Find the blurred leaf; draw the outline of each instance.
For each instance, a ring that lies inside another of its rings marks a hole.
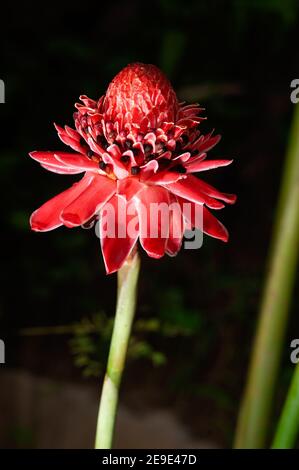
[[[140,332],[154,332],[158,331],[161,327],[161,323],[158,319],[154,318],[150,318],[150,319],[140,319],[136,321],[134,326],[134,330]]]
[[[145,358],[150,359],[154,366],[158,366],[166,364],[166,357],[162,352],[156,351],[153,348],[148,342],[144,341],[139,341],[132,337],[130,342],[128,352],[128,357],[135,359]]]
[[[166,356],[162,353],[157,351],[154,351],[151,358],[154,365],[158,366],[165,365],[167,361],[167,360]]]
[[[163,366],[167,361],[166,357],[164,353],[155,349],[152,345],[152,335],[158,337],[175,338],[179,336],[189,336],[195,333],[198,329],[200,325],[197,312],[184,308],[182,300],[182,295],[179,291],[173,290],[169,290],[163,298],[161,314],[162,318],[150,318],[138,319],[133,326],[133,332],[130,341],[128,351],[128,356],[129,360],[147,359],[155,366]],[[76,366],[81,367],[85,376],[98,375],[100,370],[104,370],[109,349],[110,340],[112,332],[114,319],[109,317],[104,312],[100,312],[89,317],[85,317],[79,322],[69,328],[73,332],[73,336],[69,342]],[[63,326],[56,328],[57,332],[65,331]],[[165,313],[162,308],[166,308]],[[55,333],[54,329],[50,330]]]

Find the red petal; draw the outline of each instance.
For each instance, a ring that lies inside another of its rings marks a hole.
[[[98,170],[98,165],[96,162],[89,159],[84,155],[57,151],[58,152],[44,151],[34,151],[29,154],[31,158],[39,162],[42,166],[51,171],[58,173],[70,173],[74,174],[95,169],[93,170]]]
[[[203,232],[215,238],[220,239],[225,242],[227,242],[229,237],[228,232],[224,225],[215,217],[212,214],[206,207],[203,207]]]
[[[195,181],[199,182],[200,187],[204,194],[213,198],[219,199],[227,203],[231,204],[235,203],[236,199],[236,195],[221,192],[212,186],[202,180],[190,175],[189,178],[191,178],[195,185]],[[208,206],[212,208],[214,207],[210,206]]]
[[[99,168],[98,164],[96,161],[90,160],[87,156],[80,154],[75,154],[63,152],[55,152],[55,155],[56,159],[67,166],[74,168],[79,168],[85,171],[96,170],[100,169]]]
[[[220,141],[221,137],[221,135],[217,135],[212,137],[212,131],[211,133],[205,136],[200,136],[198,140],[194,145],[194,149],[198,150],[200,153],[209,151],[212,148]]]
[[[60,218],[61,211],[83,192],[85,188],[89,185],[91,180],[92,180],[94,175],[86,174],[80,181],[72,185],[70,188],[51,199],[44,204],[31,215],[30,222],[32,230],[39,231],[47,231],[52,230],[62,225]]]
[[[66,125],[65,128],[65,130],[70,137],[78,141],[80,141],[81,136],[80,135],[77,130],[75,130],[70,127]]]
[[[166,242],[169,235],[169,195],[167,190],[157,186],[148,186],[135,196],[137,212],[138,212],[140,231],[140,241],[142,246],[149,256],[156,258],[159,258],[163,256],[165,252]],[[157,211],[159,204],[162,212]],[[167,209],[167,216],[165,214]],[[156,218],[154,214],[158,215]]]
[[[100,234],[102,251],[106,270],[108,274],[112,273],[118,270],[122,265],[131,252],[137,241],[139,232],[138,229],[138,218],[136,210],[133,203],[130,203],[130,211],[128,211],[128,205],[126,201],[118,195],[114,195],[104,207],[101,213],[100,224]],[[108,236],[106,223],[109,227],[113,224],[115,232]],[[134,222],[134,218],[137,222],[137,226],[133,234],[129,224]],[[120,217],[119,215],[119,211],[123,211]]]
[[[140,191],[144,188],[144,184],[140,183],[139,180],[134,177],[130,177],[120,180],[118,180],[117,186],[118,190],[118,194],[126,197],[127,201],[129,201]]]
[[[181,204],[183,213],[187,223],[190,227],[194,227],[200,229],[205,233],[215,238],[220,239],[225,242],[229,241],[228,240],[228,233],[226,229],[222,223],[215,217],[211,213],[205,206],[201,206],[202,214],[202,221],[200,221],[200,226],[197,222],[198,219],[195,216],[198,205],[193,203],[190,212],[184,209],[183,204],[190,202],[179,198],[179,203]]]
[[[62,142],[74,149],[75,151],[80,153],[84,153],[84,147],[80,144],[80,140],[78,138],[76,139],[70,136],[66,130],[54,123],[55,128],[57,131],[58,135]]]
[[[82,173],[82,171],[77,169],[64,167],[65,168],[54,167],[56,166],[51,165],[41,164],[41,167],[47,170],[57,174],[78,174]]]
[[[226,166],[232,163],[234,161],[232,160],[206,160],[204,161],[188,162],[185,166],[187,173],[201,172],[204,171],[220,167]]]
[[[180,205],[176,197],[170,194],[169,193],[170,199],[170,214],[169,237],[166,246],[166,253],[170,256],[175,256],[181,248],[184,231],[185,229],[183,216]]]
[[[67,206],[63,210],[60,217],[62,222],[69,228],[81,225],[85,223],[97,213],[105,203],[109,200],[116,190],[116,185],[115,181],[105,176],[98,175],[94,175],[90,183],[82,193]]]
[[[175,161],[179,160],[179,162],[184,163],[188,161],[189,160],[191,155],[190,152],[185,152],[181,154],[180,154],[174,158],[172,159]]]
[[[210,197],[206,193],[202,191],[202,181],[192,175],[188,175],[186,179],[183,179],[173,183],[166,185],[162,184],[171,192],[176,195],[183,198],[196,203],[206,204],[209,208],[220,209],[224,207],[224,205],[218,201]]]
[[[129,150],[125,151],[122,155],[122,156],[126,156],[129,157],[130,162],[132,166],[136,166],[137,164],[134,154],[132,150]],[[143,144],[138,143],[141,145]]]
[[[115,175],[118,179],[122,179],[127,177],[129,174],[128,170],[126,166],[123,162],[112,157],[109,153],[105,152],[102,156],[103,160],[106,164],[108,164],[112,165],[113,171]]]
[[[191,157],[188,161],[188,162],[185,163],[187,164],[183,166],[185,166],[189,165],[189,163],[195,164],[195,162],[198,163],[206,159],[207,155],[206,153],[201,153],[196,156]]]
[[[141,170],[142,170],[140,177],[142,181],[145,181],[151,177],[157,172],[159,168],[159,164],[157,160],[152,160],[145,164],[146,165],[141,166]]]
[[[148,182],[152,184],[158,184],[162,185],[167,184],[174,183],[181,179],[185,179],[187,175],[178,172],[165,170],[155,174],[146,180]]]

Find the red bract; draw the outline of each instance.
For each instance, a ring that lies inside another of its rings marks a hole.
[[[85,224],[99,218],[102,250],[107,272],[111,273],[119,269],[134,247],[138,239],[149,256],[159,258],[165,254],[174,255],[179,251],[184,233],[184,224],[179,237],[170,228],[167,236],[160,234],[152,238],[142,230],[147,217],[140,208],[161,202],[169,205],[174,202],[181,204],[188,201],[194,208],[201,206],[203,210],[203,226],[198,227],[211,236],[227,242],[228,234],[225,228],[206,208],[221,209],[225,203],[235,203],[235,196],[221,192],[191,174],[230,164],[232,160],[206,160],[206,152],[218,143],[220,135],[202,135],[198,128],[202,119],[199,115],[201,108],[196,104],[188,105],[180,104],[168,80],[156,66],[137,63],[127,66],[111,82],[105,95],[97,101],[92,100],[84,95],[80,97],[81,103],[76,105],[77,111],[74,116],[76,130],[55,125],[60,139],[73,149],[72,153],[57,151],[33,151],[30,156],[48,170],[56,173],[69,174],[85,173],[83,178],[68,189],[51,199],[33,213],[30,220],[32,229],[36,231],[48,231],[63,225],[70,228]],[[134,236],[126,232],[124,236],[105,236],[102,216],[109,202],[117,212],[120,199],[134,207],[126,221],[135,214],[139,223]],[[184,218],[183,223],[193,223]],[[177,214],[170,217],[181,217]]]

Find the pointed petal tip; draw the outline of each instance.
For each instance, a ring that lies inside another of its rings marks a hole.
[[[114,266],[109,267],[105,262],[104,262],[106,273],[106,275],[110,275],[116,273],[120,268],[120,267],[118,268]]]
[[[163,253],[159,252],[148,251],[150,250],[146,249],[146,251],[144,247],[143,247],[146,252],[148,256],[154,259],[160,259],[164,256],[165,252],[164,250]]]
[[[42,231],[42,229],[40,225],[34,220],[37,212],[39,210],[35,210],[31,215],[29,221],[30,229],[37,232]]]
[[[237,195],[233,194],[227,194],[227,198],[228,198],[226,202],[230,204],[235,204],[235,203],[237,200]]]
[[[31,216],[29,221],[30,229],[33,231],[38,232],[42,231],[41,227],[36,223],[32,220],[32,216]]]
[[[42,230],[43,229],[39,227],[39,225],[32,222],[32,224],[30,221],[30,229],[35,232],[41,232]]]
[[[219,240],[224,243],[228,243],[229,239],[229,234],[226,228],[221,224],[222,225],[221,229],[222,228],[221,232],[206,232],[206,233],[208,236],[216,239]]]
[[[165,249],[167,250],[165,251],[168,256],[172,258],[176,257],[178,254],[178,252],[173,252],[169,250]]]
[[[113,259],[113,258],[106,255],[106,257],[103,251],[103,245],[102,248],[102,254],[105,268],[107,276],[117,272],[123,265],[130,254],[132,250],[135,245],[135,243],[134,243],[132,248],[124,258],[117,259]]]
[[[227,166],[233,163],[234,161],[234,159],[229,159],[225,160],[222,160],[223,164],[222,166]]]

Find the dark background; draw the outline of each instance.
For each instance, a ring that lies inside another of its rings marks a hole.
[[[290,82],[299,76],[299,8],[296,0],[172,1],[141,2],[129,0],[121,2],[97,3],[25,3],[6,7],[2,12],[0,74],[6,85],[6,103],[0,105],[1,133],[0,166],[2,221],[0,336],[6,343],[6,366],[1,366],[0,379],[11,369],[25,370],[37,376],[98,386],[105,364],[111,321],[114,315],[116,275],[105,276],[99,241],[92,230],[62,228],[45,234],[31,233],[28,223],[29,215],[45,201],[67,187],[78,178],[56,175],[45,171],[27,156],[29,151],[63,149],[52,123],[72,125],[73,106],[81,93],[95,99],[104,93],[109,82],[122,67],[133,61],[157,64],[168,76],[182,101],[198,102],[206,108],[207,121],[202,124],[203,133],[215,128],[223,137],[210,156],[235,159],[233,166],[213,171],[205,178],[223,190],[238,194],[238,203],[216,214],[230,230],[229,244],[205,237],[202,249],[182,251],[175,259],[166,257],[158,262],[143,255],[137,321],[122,393],[123,402],[132,410],[157,408],[167,406],[192,433],[225,447],[231,445],[237,412],[244,383],[266,266],[266,261],[293,106],[290,100]],[[278,409],[292,369],[288,360],[290,339],[298,337],[299,327],[294,308],[290,329],[284,345],[285,362],[281,371],[276,405]],[[2,432],[1,446],[35,446],[35,440],[19,430],[16,417]],[[64,331],[47,328],[64,325]],[[8,400],[5,406],[12,408],[16,405]],[[23,328],[43,328],[29,332]]]

